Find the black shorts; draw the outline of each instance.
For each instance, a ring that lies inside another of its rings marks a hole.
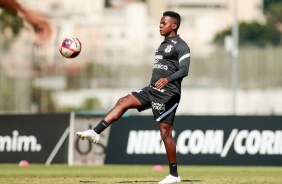
[[[158,122],[166,123],[172,125],[174,120],[175,115],[180,99],[180,97],[176,95],[172,95],[172,94],[167,92],[164,90],[159,90],[151,86],[147,86],[149,87],[144,87],[143,89],[132,92],[132,95],[136,97],[142,104],[142,108],[136,109],[140,112],[147,109],[152,108],[153,116],[154,114],[154,119]]]

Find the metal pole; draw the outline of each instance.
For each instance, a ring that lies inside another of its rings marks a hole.
[[[233,40],[232,57],[232,102],[233,104],[232,109],[233,115],[236,115],[237,99],[237,91],[238,65],[238,57],[239,53],[238,48],[238,29],[237,10],[237,0],[233,0],[233,21],[232,36]]]

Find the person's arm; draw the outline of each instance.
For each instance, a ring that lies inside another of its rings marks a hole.
[[[188,75],[190,63],[190,51],[189,47],[185,44],[181,44],[179,47],[178,60],[180,68],[178,71],[167,77],[168,82],[171,82],[182,78]]]
[[[22,12],[25,11],[20,4],[13,0],[0,0],[0,5],[1,5],[5,8],[12,9],[10,10],[18,11]]]
[[[187,54],[187,58],[188,56],[189,55],[189,58],[188,58],[184,60],[180,63],[180,69],[178,71],[171,75],[167,77],[166,77],[169,83],[170,82],[171,82],[184,77],[188,75],[189,68],[190,62],[190,55],[191,54]]]
[[[42,15],[38,13],[27,9],[20,4],[14,0],[0,0],[0,6],[1,4],[3,8],[11,9],[9,10],[17,11],[23,15],[25,19],[33,28],[39,39],[38,42],[45,41],[49,40],[51,36],[52,32],[52,31],[51,27],[47,18]]]
[[[155,84],[155,86],[157,89],[161,89],[162,88],[170,82],[180,79],[188,75],[189,68],[190,64],[190,50],[187,44],[183,44],[179,46],[178,55],[178,60],[180,68],[178,71],[169,76],[168,77],[159,79]]]

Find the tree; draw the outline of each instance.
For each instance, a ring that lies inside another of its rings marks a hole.
[[[282,3],[280,2],[281,3],[276,3],[269,5],[266,11],[266,13],[268,24],[275,26],[278,30],[280,30],[281,33],[282,31]]]
[[[264,45],[271,43],[269,44],[277,45],[281,44],[282,21],[282,0],[264,0],[264,11],[266,15],[267,19],[267,24],[263,25],[257,22],[248,23],[242,22],[239,25],[239,44],[242,45],[250,43],[253,44],[261,46],[266,46]],[[227,28],[229,29],[223,30],[224,31],[218,33],[214,38],[214,42],[217,43],[223,44],[225,36],[230,35],[231,35],[231,28]]]
[[[1,9],[0,16],[0,35],[1,33],[0,40],[0,73],[0,110],[3,111],[12,111],[16,109],[17,108],[16,104],[16,100],[17,101],[15,96],[11,95],[15,89],[14,86],[16,85],[14,79],[5,75],[5,70],[1,64],[1,57],[10,47],[12,43],[19,34],[24,25],[23,23],[23,19],[17,15],[17,12],[9,10],[10,9]]]
[[[267,25],[263,25],[257,22],[247,23],[243,22],[239,24],[239,43],[240,45],[253,44],[260,46],[266,46],[267,44],[271,44],[276,45],[280,44],[280,34],[278,30],[275,27]],[[219,33],[215,36],[214,41],[216,43],[223,44],[225,36],[230,35],[231,35],[232,29],[233,28],[229,28]]]
[[[3,9],[2,13],[0,15],[0,31],[3,32],[6,28],[10,27],[12,30],[14,35],[17,36],[22,28],[23,28],[23,19],[17,15],[17,12],[6,9]]]
[[[264,12],[266,12],[270,9],[268,8],[274,4],[280,3],[281,5],[282,1],[282,0],[264,0],[263,2]]]
[[[3,9],[2,13],[0,13],[0,32],[2,36],[0,42],[2,50],[3,49],[8,50],[10,45],[15,38],[16,37],[18,36],[21,30],[24,26],[23,20],[24,19],[19,16],[18,16],[17,12],[7,9]]]

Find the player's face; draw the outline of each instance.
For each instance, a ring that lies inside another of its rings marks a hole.
[[[166,37],[175,36],[176,34],[174,30],[178,27],[177,26],[174,19],[168,16],[163,16],[161,19],[159,27],[160,29],[160,33],[161,35]]]

